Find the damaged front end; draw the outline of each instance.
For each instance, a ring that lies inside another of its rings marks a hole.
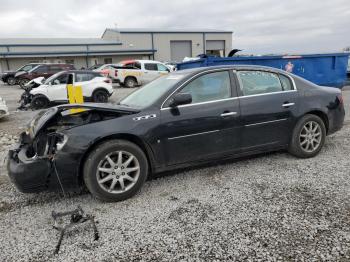
[[[56,158],[69,139],[65,131],[75,127],[103,121],[138,112],[137,110],[92,104],[90,105],[85,104],[83,105],[65,105],[52,108],[41,112],[31,121],[27,130],[20,135],[19,143],[16,148],[9,151],[7,166],[9,176],[11,180],[21,192],[27,193],[43,191],[54,187],[58,188],[57,179],[57,172],[56,165],[63,165],[66,163],[55,163]]]

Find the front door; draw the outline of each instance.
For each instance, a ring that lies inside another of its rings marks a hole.
[[[232,79],[229,71],[217,71],[199,76],[183,87],[177,92],[188,93],[192,95],[192,103],[173,108],[167,107],[167,101],[161,110],[161,141],[167,165],[179,164],[214,157],[223,154],[231,154],[239,151],[240,142],[239,107],[239,101],[236,96],[235,90],[232,86]]]
[[[49,83],[48,90],[48,94],[51,101],[62,102],[67,102],[68,98],[67,97],[67,87],[66,89],[68,79],[68,75],[67,73],[63,73],[54,79]]]
[[[241,96],[240,99],[242,126],[242,151],[254,150],[266,147],[281,145],[285,145],[289,143],[289,139],[296,121],[295,117],[298,104],[298,93],[293,84],[292,80],[288,77],[282,74],[277,74],[272,72],[264,71],[246,70],[248,71],[238,71],[237,74],[239,80]]]

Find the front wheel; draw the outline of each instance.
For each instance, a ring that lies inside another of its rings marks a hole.
[[[316,156],[322,148],[324,144],[326,136],[326,130],[325,125],[322,119],[315,115],[307,114],[300,119],[297,123],[293,131],[291,142],[289,146],[289,152],[293,155],[302,158],[307,158]]]
[[[16,79],[13,77],[9,77],[7,80],[7,84],[11,86],[15,85],[16,83]]]
[[[31,108],[35,110],[39,109],[43,109],[48,107],[49,105],[49,101],[45,96],[41,95],[38,95],[34,96],[31,102]]]
[[[95,148],[86,160],[84,166],[84,181],[86,186],[92,195],[99,199],[110,202],[115,201],[121,201],[129,198],[135,195],[146,181],[148,173],[148,164],[146,156],[138,146],[128,141],[122,140],[109,140]]]

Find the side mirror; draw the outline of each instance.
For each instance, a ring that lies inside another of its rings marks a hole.
[[[188,93],[178,93],[170,100],[169,105],[169,107],[176,107],[180,105],[189,104],[192,102],[192,95]]]

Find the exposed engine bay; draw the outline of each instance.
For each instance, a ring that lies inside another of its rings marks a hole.
[[[64,130],[69,129],[74,127],[111,119],[118,117],[123,113],[112,112],[108,111],[93,110],[95,109],[88,110],[84,109],[82,112],[74,113],[73,114],[69,111],[73,109],[68,109],[59,113],[54,117],[50,119],[36,135],[32,141],[28,141],[25,137],[22,141],[26,141],[28,146],[26,152],[26,157],[30,158],[37,157],[47,156],[51,156],[64,145],[66,138],[63,134],[59,133]],[[26,133],[23,135],[26,136]]]
[[[108,104],[71,104],[55,107],[39,112],[37,116],[31,121],[27,130],[21,134],[18,147],[9,151],[8,169],[12,182],[17,185],[18,189],[23,192],[36,192],[44,190],[48,188],[53,179],[60,180],[60,175],[56,168],[55,160],[58,156],[58,154],[68,141],[67,130],[80,126],[108,120],[139,112],[138,110],[120,107]],[[73,166],[75,160],[69,158],[59,165],[64,167],[67,160]],[[69,142],[74,144],[74,141]]]

